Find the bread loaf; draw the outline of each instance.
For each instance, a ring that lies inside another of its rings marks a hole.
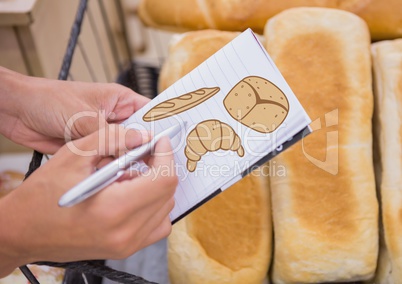
[[[370,0],[364,5],[356,6],[352,11],[365,20],[370,30],[372,39],[374,40],[389,39],[399,38],[402,37],[402,0]]]
[[[268,21],[265,30],[267,50],[313,121],[312,126],[316,131],[275,158],[276,165],[283,165],[286,169],[286,176],[271,175],[270,179],[275,243],[272,277],[274,283],[310,283],[354,281],[372,278],[375,270],[378,250],[378,206],[376,197],[372,158],[372,140],[371,121],[373,109],[373,97],[371,85],[370,40],[366,24],[358,17],[350,13],[334,9],[318,8],[294,8],[281,13]]]
[[[199,208],[173,226],[172,232],[168,239],[168,254],[170,279],[172,284],[190,284],[194,283],[225,284],[261,283],[267,275],[271,256],[272,227],[270,211],[269,191],[265,178],[252,173]],[[159,84],[161,91],[192,70],[235,37],[237,33],[207,30],[183,34],[176,43],[171,46],[169,55],[162,69]]]
[[[375,112],[374,123],[376,135],[375,148],[379,150],[379,165],[377,173],[381,198],[381,206],[383,230],[380,252],[380,259],[375,282],[379,284],[392,283],[400,283],[402,279],[402,173],[402,39],[397,40],[380,42],[373,44],[372,49],[372,53],[374,66],[375,92]]]
[[[171,0],[142,0],[139,7],[139,14],[144,23],[153,27],[175,30],[215,29],[235,31],[242,31],[247,28],[251,28],[258,33],[262,33],[266,21],[275,15],[287,9],[295,7],[324,7],[341,9],[356,13],[364,19],[368,23],[373,39],[395,38],[402,36],[402,25],[401,0],[341,0],[289,0],[285,1],[265,0],[225,1],[227,0],[183,0],[179,1]]]
[[[245,284],[261,284],[266,276],[270,264],[272,228],[269,201],[269,190],[264,177],[258,176],[256,172],[251,174],[211,200],[174,225],[172,232],[168,239],[168,263],[170,280],[172,284]]]
[[[159,91],[165,90],[167,88],[183,76],[199,65],[221,48],[235,38],[239,34],[234,32],[225,32],[213,30],[204,30],[206,31],[191,32],[175,36],[169,48],[169,55],[166,60],[161,71],[158,83],[158,87]]]

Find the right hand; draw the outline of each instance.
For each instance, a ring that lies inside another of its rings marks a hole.
[[[94,196],[72,207],[62,209],[58,205],[58,200],[67,190],[91,174],[96,166],[111,160],[110,155],[120,152],[126,148],[131,149],[144,142],[140,132],[120,127],[116,130],[112,124],[108,130],[108,137],[119,138],[107,143],[100,141],[99,131],[88,136],[71,142],[61,148],[50,160],[36,171],[18,188],[0,200],[0,240],[0,278],[19,266],[38,261],[68,262],[89,259],[115,259],[126,258],[142,248],[167,236],[171,230],[169,215],[174,206],[174,193],[178,182],[174,169],[172,150],[168,138],[160,139],[155,148],[155,153],[148,161],[150,171],[146,174],[117,181]],[[106,151],[105,155],[79,156],[70,150],[71,143],[77,148],[87,151],[97,149],[98,145],[102,145]]]

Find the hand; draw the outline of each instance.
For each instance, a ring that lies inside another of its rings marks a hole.
[[[0,133],[17,143],[44,153],[53,154],[65,143],[65,134],[67,121],[74,122],[71,128],[71,138],[75,139],[86,136],[109,123],[121,123],[136,111],[147,103],[149,99],[137,94],[129,89],[117,84],[70,82],[30,77],[19,74],[0,67],[0,118],[2,122],[0,126]]]
[[[105,148],[116,153],[125,148],[132,148],[142,143],[141,134],[137,131],[109,126],[108,137],[120,137],[116,141],[100,142],[98,132],[66,144],[46,163],[36,171],[18,188],[0,200],[0,243],[0,278],[10,272],[17,266],[38,261],[51,261],[62,262],[89,259],[117,259],[127,257],[138,250],[167,236],[172,229],[168,214],[173,209],[174,203],[173,197],[177,183],[173,165],[173,157],[169,141],[166,137],[157,143],[154,155],[147,161],[150,168],[148,173],[132,178],[127,175],[123,180],[118,181],[81,203],[69,208],[61,208],[56,204],[63,193],[93,172],[96,165],[104,162],[111,157],[96,155],[90,157],[79,156],[70,151],[69,147],[73,142],[75,147],[85,151],[95,150],[99,142]],[[110,152],[105,155],[115,154]]]

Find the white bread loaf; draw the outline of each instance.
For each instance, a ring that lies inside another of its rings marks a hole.
[[[139,7],[139,14],[144,23],[150,26],[160,28],[174,30],[181,30],[216,29],[234,31],[242,31],[247,28],[252,28],[256,33],[261,33],[267,20],[279,13],[287,9],[295,7],[321,7],[334,8],[346,10],[357,14],[367,21],[373,38],[375,39],[394,38],[402,36],[402,23],[401,0],[289,0],[285,1],[267,0],[248,0],[238,1],[216,0],[183,0],[179,1],[171,0],[142,0]]]
[[[173,226],[172,232],[168,239],[168,263],[170,280],[172,284],[245,284],[262,284],[267,275],[271,256],[271,237],[272,231],[270,207],[269,190],[265,177],[258,176],[251,174],[209,201]]]
[[[372,158],[372,140],[371,121],[373,109],[373,96],[371,86],[370,41],[368,31],[365,23],[358,17],[350,13],[334,9],[318,8],[294,8],[277,15],[268,22],[265,28],[267,50],[313,121],[320,118],[312,124],[318,130],[275,158],[276,164],[286,166],[286,176],[272,175],[270,181],[274,229],[274,257],[272,271],[273,283],[311,283],[353,281],[368,279],[372,277],[376,268],[378,248],[378,206],[376,197]]]
[[[402,38],[398,40],[379,42],[372,45],[372,53],[374,69],[375,95],[375,115],[374,120],[376,143],[375,149],[379,150],[379,165],[377,173],[381,198],[382,223],[383,227],[380,251],[380,256],[379,267],[377,271],[375,283],[381,284],[392,283],[401,283],[402,279],[402,159]]]
[[[194,283],[225,284],[261,283],[267,275],[271,257],[272,225],[270,209],[269,189],[265,178],[252,173],[248,176],[209,201],[173,226],[172,232],[168,239],[168,255],[170,280],[172,284],[190,284]],[[207,30],[183,34],[176,43],[171,46],[169,55],[162,69],[159,84],[161,91],[189,72],[234,38],[238,33]]]
[[[402,0],[369,0],[365,5],[357,6],[352,11],[359,16],[365,20],[369,27],[372,39],[376,40],[387,39],[391,39],[398,38],[402,37]]]
[[[175,36],[171,42],[168,55],[161,71],[158,83],[158,88],[160,92],[167,88],[183,76],[199,65],[217,51],[236,37],[240,33],[219,31],[213,30],[204,30],[202,31],[190,32]]]

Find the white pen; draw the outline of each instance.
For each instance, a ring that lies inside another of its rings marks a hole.
[[[154,136],[151,141],[136,148],[123,155],[117,159],[103,167],[79,183],[64,194],[60,199],[58,203],[60,207],[70,207],[85,200],[95,194],[115,181],[124,174],[125,170],[129,168],[134,162],[140,161],[145,157],[150,154],[155,145],[162,137],[166,136],[171,139],[179,133],[183,127],[185,129],[186,121],[182,124],[177,124],[169,128]]]

